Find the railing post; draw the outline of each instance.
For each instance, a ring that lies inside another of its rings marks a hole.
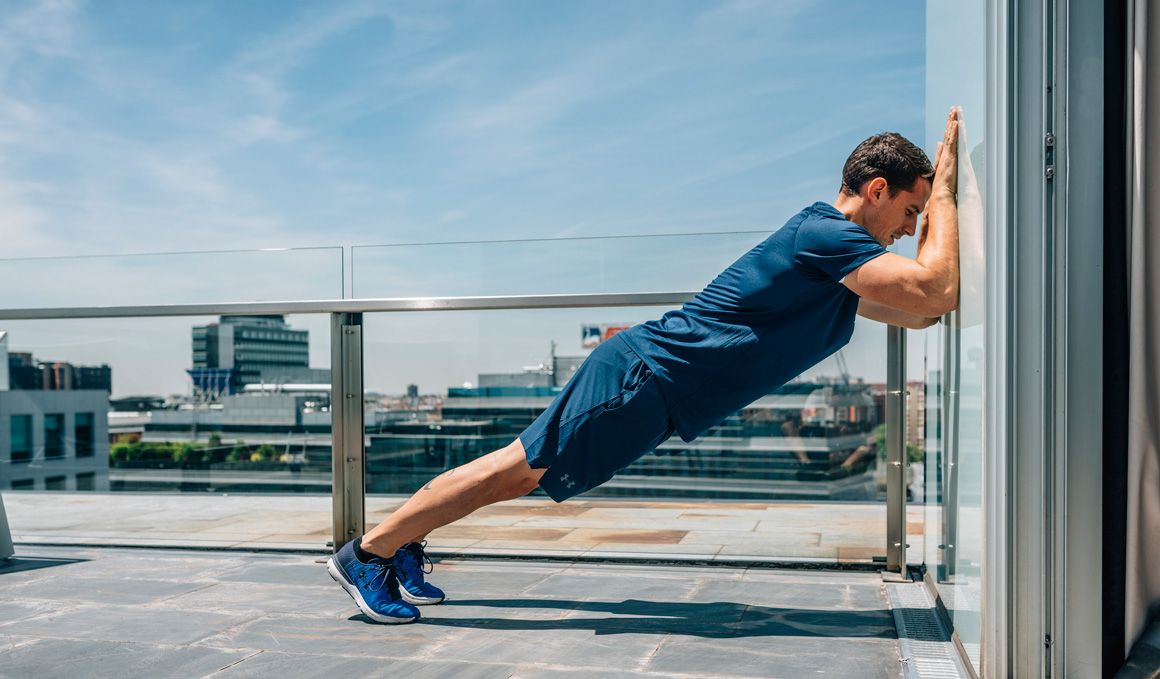
[[[333,545],[336,553],[346,542],[362,535],[365,529],[365,482],[362,313],[332,313],[331,318],[332,389],[331,394],[332,437],[332,455]]]
[[[888,325],[886,414],[887,484],[887,570],[903,575],[906,575],[906,476],[908,469],[905,446],[906,354],[905,328]]]

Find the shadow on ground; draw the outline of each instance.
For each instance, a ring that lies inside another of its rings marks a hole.
[[[88,561],[87,559],[55,559],[31,557],[13,557],[6,560],[0,561],[0,575],[40,569],[72,564]]]
[[[770,607],[727,602],[665,602],[628,599],[620,602],[522,598],[518,599],[478,599],[447,601],[441,607],[489,607],[505,609],[557,609],[579,612],[608,613],[618,617],[568,617],[561,619],[521,619],[502,617],[437,617],[429,612],[420,622],[429,625],[506,630],[591,630],[596,634],[674,634],[708,638],[725,638],[779,636],[847,638],[897,638],[890,610],[833,611]],[[371,621],[363,615],[350,618]]]

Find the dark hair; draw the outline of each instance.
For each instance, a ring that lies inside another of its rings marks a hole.
[[[859,144],[849,156],[843,167],[841,191],[849,195],[857,195],[864,183],[878,177],[885,178],[891,197],[903,190],[911,190],[918,177],[932,179],[934,172],[930,160],[923,151],[898,133],[886,132],[869,137]]]

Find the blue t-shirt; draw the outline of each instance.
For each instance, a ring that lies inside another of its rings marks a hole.
[[[691,301],[658,319],[638,325],[619,333],[654,372],[677,432],[686,443],[724,418],[779,387],[847,344],[851,338],[859,297],[839,282],[850,272],[887,250],[865,230],[828,204],[819,201],[799,212],[782,227],[731,265]]]

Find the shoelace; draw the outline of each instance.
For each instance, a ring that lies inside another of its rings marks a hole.
[[[433,561],[426,555],[425,548],[427,543],[425,539],[422,543],[411,543],[404,548],[406,553],[414,560],[417,571],[418,579],[425,580],[421,575],[433,572]]]
[[[357,579],[359,585],[365,585],[369,591],[374,592],[380,591],[388,582],[390,578],[390,567],[386,564],[376,560],[365,564],[373,573],[368,577],[364,577],[366,570],[361,573]],[[381,576],[382,578],[377,587],[373,585]]]

